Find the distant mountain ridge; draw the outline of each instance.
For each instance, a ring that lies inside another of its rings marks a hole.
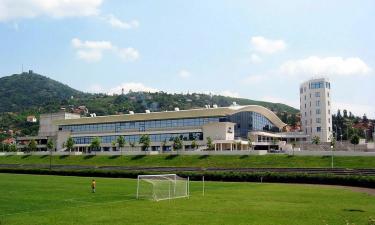
[[[296,114],[298,110],[285,104],[251,100],[242,98],[235,98],[223,96],[202,94],[198,93],[186,94],[171,94],[163,92],[152,93],[144,92],[132,92],[122,95],[92,94],[82,92],[45,76],[30,71],[27,73],[15,74],[0,78],[0,112],[11,112],[34,111],[40,113],[58,111],[62,106],[69,110],[81,105],[85,105],[90,111],[99,115],[104,115],[126,113],[130,111],[143,112],[147,109],[154,111],[174,110],[175,106],[184,109],[199,108],[208,105],[228,106],[235,102],[240,105],[261,105],[279,113],[284,112]]]
[[[13,75],[0,78],[0,112],[17,112],[36,107],[43,107],[47,105],[59,103],[64,100],[68,99],[72,96],[81,96],[83,93],[57,81],[30,71],[28,73],[14,74]]]

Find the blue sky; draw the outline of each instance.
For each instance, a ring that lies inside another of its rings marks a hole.
[[[168,1],[70,0],[0,0],[0,77],[20,72],[22,63],[25,70],[31,69],[83,91],[114,93],[124,89],[177,92],[206,92],[283,103],[299,108],[299,83],[312,77],[328,77],[332,83],[332,95],[335,108],[346,108],[359,115],[365,114],[375,118],[375,50],[375,30],[372,25],[375,20],[375,1],[266,1]]]

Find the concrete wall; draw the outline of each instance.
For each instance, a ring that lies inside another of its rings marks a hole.
[[[234,140],[234,123],[226,122],[217,122],[215,123],[209,123],[204,125],[203,128],[203,133],[204,139],[205,141],[207,137],[211,137],[212,140]]]

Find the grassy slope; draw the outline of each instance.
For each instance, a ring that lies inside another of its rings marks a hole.
[[[223,167],[227,168],[246,167],[331,167],[331,157],[323,156],[294,156],[278,155],[256,156],[183,156],[159,155],[157,156],[124,156],[120,157],[108,156],[58,156],[54,156],[52,160],[52,164],[81,165],[94,165],[98,166],[105,165],[117,165],[139,167],[155,167],[159,166],[170,167]],[[335,167],[350,168],[375,168],[375,157],[334,157]],[[0,164],[49,164],[49,156],[0,156]]]
[[[309,224],[313,225],[322,224],[366,224],[370,217],[375,217],[375,197],[338,188],[302,185],[206,182],[206,196],[201,197],[201,182],[191,182],[191,199],[181,199],[169,201],[153,202],[146,200],[135,200],[134,196],[136,184],[136,180],[97,178],[97,194],[90,194],[90,178],[85,177],[70,177],[0,174],[0,224],[4,225],[15,224],[112,224],[258,224],[285,224],[292,225]]]

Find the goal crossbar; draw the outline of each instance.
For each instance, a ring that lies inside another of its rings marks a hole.
[[[137,182],[137,199],[142,198],[146,198],[151,199],[157,201],[170,199],[181,198],[189,197],[189,178],[184,178],[180,177],[175,174],[157,174],[155,175],[138,175]]]

